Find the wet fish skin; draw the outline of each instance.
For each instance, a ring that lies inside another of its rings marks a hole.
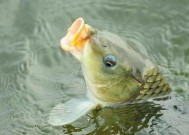
[[[153,69],[148,71],[147,72],[145,75],[144,79],[145,79],[143,84],[139,87],[140,91],[140,92],[136,97],[137,100],[151,97],[155,97],[168,94],[171,92],[171,88],[168,83],[163,76],[161,72],[160,72],[158,67],[157,66]]]
[[[171,88],[163,76],[160,72],[158,67],[153,64],[144,54],[135,50],[126,42],[122,38],[117,35],[110,32],[96,30],[90,26],[84,23],[84,21],[82,18],[78,18],[72,25],[68,31],[67,35],[61,39],[61,47],[66,51],[68,51],[80,61],[82,69],[83,74],[86,82],[87,88],[86,97],[73,99],[63,104],[62,103],[55,106],[50,113],[48,122],[52,125],[58,126],[59,125],[65,125],[75,121],[80,117],[85,114],[90,110],[96,108],[108,106],[113,106],[120,105],[120,103],[128,103],[132,101],[140,100],[167,94],[171,92]]]
[[[113,103],[124,102],[142,99],[146,99],[170,93],[171,89],[169,85],[163,76],[160,72],[158,67],[151,62],[148,58],[141,53],[136,51],[129,45],[118,36],[112,33],[104,31],[96,31],[98,32],[93,34],[85,48],[83,56],[81,59],[81,64],[83,69],[83,73],[88,87],[88,93],[92,93],[97,99],[101,101]],[[109,53],[117,58],[117,66],[110,69],[107,68],[103,65],[102,60],[104,56],[108,55]]]
[[[119,36],[110,32],[97,30],[93,28],[89,25],[84,23],[84,21],[82,18],[78,18],[71,26],[68,31],[67,35],[61,40],[61,45],[64,50],[68,51],[74,55],[81,63],[83,74],[86,82],[87,88],[87,96],[94,101],[98,103],[114,103],[130,101],[136,99],[142,99],[165,94],[170,93],[171,89],[169,85],[160,72],[157,66],[156,66],[141,52],[135,50],[124,40]],[[103,60],[107,55],[114,57],[116,64],[110,68],[106,66]]]

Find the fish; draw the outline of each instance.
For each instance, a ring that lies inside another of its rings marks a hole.
[[[60,43],[62,49],[70,53],[81,63],[82,71],[86,84],[87,88],[85,97],[75,98],[70,100],[65,103],[61,103],[57,105],[53,108],[49,114],[48,122],[52,125],[57,126],[69,124],[75,121],[92,109],[97,109],[112,106],[123,103],[144,100],[169,94],[171,92],[171,88],[167,81],[160,71],[158,67],[146,56],[141,52],[137,51],[130,45],[121,37],[113,33],[103,30],[98,30],[85,23],[83,18],[76,19],[68,30],[67,34],[61,39]]]

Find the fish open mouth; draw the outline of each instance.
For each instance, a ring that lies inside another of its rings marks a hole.
[[[85,44],[85,43],[90,37],[94,30],[88,25],[83,22],[85,21],[81,18],[79,18],[74,21],[74,22],[68,30],[67,35],[61,39],[61,46],[64,50],[69,51],[71,51],[73,49],[81,50]]]
[[[85,23],[83,19],[81,18],[77,18],[79,19],[76,19],[68,30],[67,34],[66,35],[66,36],[61,39],[61,46],[65,51],[69,51],[72,55],[73,54],[79,61],[83,53],[83,51],[87,41],[89,40],[91,36],[95,31],[93,28],[86,24]]]
[[[84,20],[81,18],[79,18],[76,20],[75,21],[72,25],[69,30],[72,34],[77,35],[81,32],[83,27],[84,27]]]

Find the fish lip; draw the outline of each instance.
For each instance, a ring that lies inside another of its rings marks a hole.
[[[68,31],[65,37],[62,38],[60,42],[61,46],[63,49],[68,51],[71,50],[71,49],[73,46],[72,42],[79,36],[79,34],[83,29],[85,25],[84,22],[83,18],[80,18],[76,19],[68,30]]]
[[[92,28],[92,27],[85,23],[83,18],[79,18],[77,19],[76,19],[68,30],[67,34],[62,38],[60,42],[62,49],[69,52],[73,55],[74,55],[79,61],[82,56],[86,46],[88,42],[89,41],[90,41],[92,36],[96,31],[96,30]]]
[[[78,18],[78,20],[77,18],[68,30],[69,31],[73,34],[75,34],[75,35],[79,33],[83,28],[84,26],[84,22],[83,18]]]

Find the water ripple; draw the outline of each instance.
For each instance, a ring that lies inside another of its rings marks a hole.
[[[189,52],[188,41],[189,32],[188,15],[189,11],[187,7],[189,1],[185,0],[179,1],[179,0],[165,1],[150,1],[146,0],[142,1],[134,0],[131,2],[123,0],[117,1],[112,0],[96,1],[89,0],[79,1],[60,0],[56,1],[38,1],[20,0],[12,1],[8,0],[0,2],[0,37],[0,66],[0,134],[93,134],[150,134],[187,134],[188,124],[188,120],[189,82]],[[65,102],[75,96],[84,96],[86,88],[79,62],[72,57],[69,53],[63,52],[59,45],[60,38],[66,33],[67,29],[70,25],[77,17],[83,17],[88,24],[100,30],[108,30],[120,35],[132,46],[138,51],[140,51],[151,58],[153,62],[157,64],[168,80],[173,90],[172,98],[165,101],[157,101],[131,105],[115,109],[105,108],[99,112],[95,111],[91,111],[75,123],[61,127],[55,127],[48,125],[47,120],[48,113],[57,104],[61,102]]]

